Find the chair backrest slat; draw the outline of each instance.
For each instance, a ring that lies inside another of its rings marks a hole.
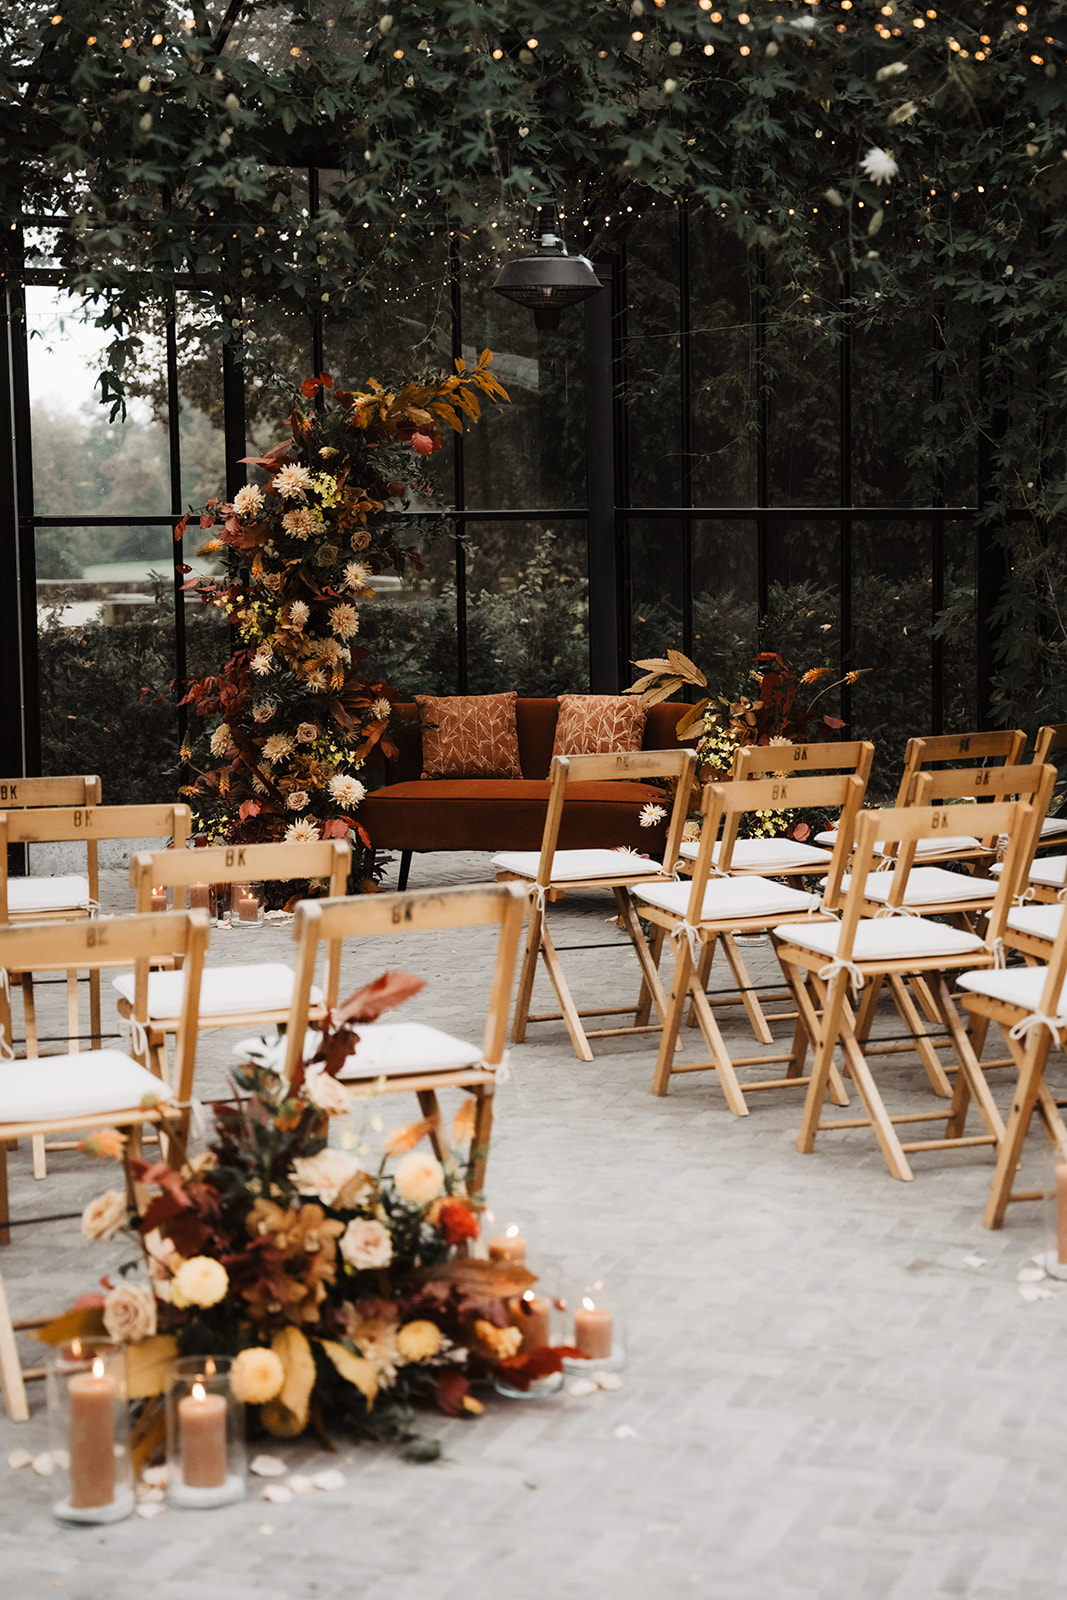
[[[904,767],[895,804],[902,807],[909,804],[909,796],[916,773],[942,763],[963,763],[972,768],[977,763],[994,761],[1013,766],[1021,763],[1027,736],[1022,730],[1014,729],[919,737],[910,739],[906,748]]]
[[[171,839],[177,849],[184,848],[188,838],[191,819],[189,806],[156,804],[123,806],[83,805],[12,810],[0,810],[0,924],[9,920],[8,880],[8,846],[12,844],[75,842],[86,845],[89,898],[96,903],[99,898],[97,843],[103,840],[139,840],[145,838]]]
[[[9,810],[46,807],[79,807],[99,805],[102,799],[101,780],[97,775],[0,778],[0,809]]]
[[[865,740],[849,741],[824,741],[809,743],[741,746],[734,753],[731,776],[736,780],[751,778],[766,774],[785,772],[798,776],[831,771],[857,774],[866,784],[869,780],[875,749],[873,742]]]
[[[695,750],[686,747],[662,751],[646,750],[561,756],[553,757],[550,773],[550,791],[542,840],[537,881],[542,887],[549,884],[569,784],[618,780],[640,783],[654,778],[668,779],[675,786],[663,859],[664,871],[671,872],[677,864],[684,826],[692,796],[696,765]]]

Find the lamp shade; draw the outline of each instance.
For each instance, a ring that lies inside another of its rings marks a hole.
[[[505,264],[500,270],[492,286],[495,291],[518,304],[533,309],[536,327],[549,332],[558,326],[560,313],[563,308],[586,299],[600,290],[601,284],[591,266],[581,258],[564,255],[554,248],[542,248],[535,253]]]

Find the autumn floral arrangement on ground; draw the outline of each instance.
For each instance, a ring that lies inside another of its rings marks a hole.
[[[360,392],[342,390],[327,373],[305,382],[291,398],[290,437],[250,464],[261,470],[265,481],[240,488],[231,503],[210,502],[198,522],[210,536],[199,553],[221,559],[222,576],[190,579],[187,587],[225,613],[233,628],[233,652],[218,674],[191,684],[184,699],[206,726],[183,744],[182,758],[196,769],[196,779],[185,788],[198,827],[213,842],[304,841],[337,836],[370,847],[357,813],[366,788],[360,773],[376,744],[389,753],[390,689],[363,670],[369,653],[358,644],[361,604],[373,598],[375,575],[420,562],[398,533],[397,518],[414,484],[423,495],[433,492],[422,479],[420,463],[441,448],[441,426],[458,431],[480,417],[480,395],[496,402],[509,399],[490,369],[492,354],[486,349],[470,372],[460,359],[453,374],[437,381],[411,382],[394,394],[372,380]],[[174,530],[182,538],[190,518],[184,518]]]
[[[698,772],[701,782],[722,781],[730,777],[735,751],[747,745],[788,745],[839,739],[847,724],[818,704],[831,690],[856,683],[870,668],[850,670],[831,683],[832,669],[824,666],[798,673],[778,652],[759,652],[745,675],[745,687],[732,696],[717,691],[686,709],[675,728],[680,742],[697,737]],[[668,650],[666,657],[635,661],[644,674],[625,692],[638,695],[643,706],[658,704],[686,686],[707,687],[707,676],[683,652]],[[824,822],[796,811],[755,813],[742,819],[741,834],[748,837],[788,836],[803,842]],[[697,834],[697,819],[686,825],[690,838]]]
[[[236,1096],[213,1106],[214,1128],[205,1151],[191,1160],[171,1149],[169,1162],[126,1155],[127,1171],[146,1198],[139,1211],[128,1211],[126,1193],[114,1188],[89,1204],[82,1218],[85,1237],[102,1241],[126,1228],[139,1245],[138,1259],[38,1334],[52,1344],[105,1333],[128,1344],[131,1396],[150,1402],[163,1391],[165,1362],[180,1354],[231,1355],[233,1388],[268,1432],[283,1437],[342,1428],[356,1436],[395,1439],[422,1456],[435,1454],[434,1441],[420,1438],[413,1426],[413,1405],[430,1401],[451,1415],[474,1415],[482,1409],[470,1384],[498,1367],[518,1387],[561,1367],[568,1348],[522,1352],[521,1298],[536,1278],[524,1265],[475,1258],[469,1251],[480,1230],[478,1198],[469,1192],[474,1132],[473,1101],[461,1108],[446,1138],[430,1119],[396,1128],[374,1153],[365,1128],[354,1126],[352,1096],[338,1076],[358,1039],[358,1029],[421,989],[421,980],[392,972],[350,997],[309,1040],[308,1059],[288,1082],[280,1072],[285,1040],[261,1041],[233,1074]],[[111,1130],[84,1140],[84,1148],[103,1156],[122,1156],[122,1137]],[[432,1134],[441,1158],[423,1145]],[[341,1138],[328,1138],[334,1119]]]

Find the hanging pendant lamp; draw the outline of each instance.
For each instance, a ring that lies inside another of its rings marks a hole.
[[[492,286],[494,290],[515,303],[533,309],[536,328],[542,331],[553,331],[558,327],[561,309],[587,299],[602,288],[589,260],[582,256],[570,256],[553,226],[540,233],[539,246],[535,252],[505,264],[500,270]]]

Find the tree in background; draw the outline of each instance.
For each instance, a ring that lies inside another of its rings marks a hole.
[[[356,814],[366,789],[357,775],[377,743],[389,750],[390,691],[381,681],[364,682],[357,671],[369,653],[359,645],[359,602],[373,595],[373,576],[388,565],[401,572],[409,551],[398,542],[396,519],[388,514],[405,497],[414,466],[441,446],[440,425],[459,430],[480,417],[479,395],[506,402],[506,393],[490,371],[491,353],[485,350],[475,368],[438,380],[410,383],[395,394],[372,381],[362,393],[335,389],[328,375],[305,381],[288,417],[292,436],[253,463],[266,472],[265,484],[242,487],[231,504],[212,503],[200,518],[200,527],[213,533],[201,553],[222,557],[224,577],[190,581],[207,603],[224,611],[235,629],[235,650],[219,674],[193,683],[186,699],[213,727],[204,735],[210,759],[186,789],[197,825],[214,842],[292,842],[353,835],[368,850],[371,843]],[[190,762],[195,753],[190,739],[181,753]]]

